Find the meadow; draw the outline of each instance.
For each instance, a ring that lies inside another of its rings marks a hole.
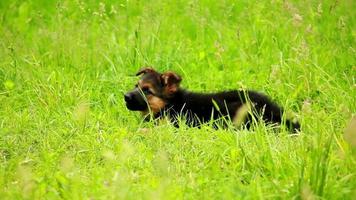
[[[356,44],[356,2],[351,0],[299,1],[286,0],[258,1],[239,0],[235,1],[191,0],[168,1],[112,0],[94,1],[0,0],[0,199],[354,199],[356,195],[356,82]],[[138,79],[134,75],[140,66],[152,66],[161,71],[172,70],[183,76],[182,87],[193,91],[208,92],[244,88],[265,92],[285,108],[289,115],[297,118],[303,126],[299,136],[292,136],[283,128],[276,130],[265,124],[257,124],[253,130],[235,129],[215,129],[208,125],[197,128],[182,126],[178,129],[167,123],[143,123],[140,113],[127,111],[122,94],[133,88]]]

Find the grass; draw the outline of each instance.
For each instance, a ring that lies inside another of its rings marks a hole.
[[[351,0],[337,1],[213,1],[209,0],[197,1],[55,1],[38,0],[26,1],[11,1],[1,0],[0,6],[0,195],[3,199],[351,199],[356,195],[355,160],[355,120],[356,104],[355,77],[356,73],[355,40],[355,2]],[[183,76],[182,86],[195,91],[217,91],[244,87],[265,92],[299,119],[302,125],[301,136],[292,137],[282,130],[278,134],[263,124],[252,130],[215,130],[207,125],[200,129],[184,127],[177,129],[166,123],[158,125],[143,123],[140,114],[127,111],[123,99],[123,92],[130,90],[138,79],[132,75],[143,65],[151,65],[160,71],[173,70]],[[344,132],[349,123],[351,128]]]

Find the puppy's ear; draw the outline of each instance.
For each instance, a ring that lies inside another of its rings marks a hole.
[[[170,72],[166,72],[161,75],[162,82],[164,85],[168,94],[171,94],[177,91],[179,87],[179,85],[182,79],[178,74],[168,71]]]
[[[149,73],[157,72],[151,67],[144,67],[140,69],[136,74],[136,76],[138,76],[142,74]]]

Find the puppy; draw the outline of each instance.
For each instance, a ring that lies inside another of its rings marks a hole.
[[[201,93],[190,92],[180,88],[181,77],[173,72],[159,73],[149,66],[138,71],[136,75],[142,75],[135,88],[124,95],[125,102],[128,109],[134,111],[141,111],[146,117],[151,116],[156,119],[167,116],[174,125],[178,127],[178,121],[181,117],[185,118],[186,124],[190,126],[198,126],[203,123],[213,120],[215,126],[218,122],[227,125],[228,120],[239,126],[243,125],[248,129],[255,120],[262,120],[267,123],[271,123],[282,124],[283,109],[269,99],[266,95],[253,91],[236,90],[205,94]],[[295,132],[300,130],[300,124],[289,119],[285,119],[286,126],[292,131]]]

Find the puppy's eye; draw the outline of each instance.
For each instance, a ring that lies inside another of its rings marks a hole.
[[[143,93],[147,94],[151,94],[152,93],[148,87],[143,87],[142,89]]]

